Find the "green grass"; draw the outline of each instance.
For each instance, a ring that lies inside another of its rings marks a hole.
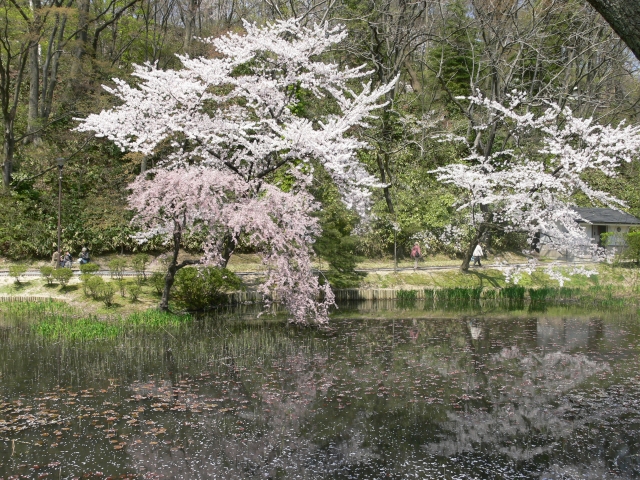
[[[14,302],[0,303],[0,324],[22,324],[29,327],[38,334],[48,338],[63,338],[77,340],[85,340],[116,337],[137,329],[142,328],[151,330],[168,327],[176,327],[192,321],[192,317],[188,315],[179,315],[153,310],[132,313],[127,315],[114,315],[103,317],[96,315],[86,315],[63,302],[51,301],[42,302]]]
[[[402,289],[398,291],[397,292],[396,296],[398,300],[416,300],[417,298],[417,291],[413,290],[402,290]]]
[[[44,318],[33,325],[33,330],[44,337],[51,338],[64,338],[70,340],[89,340],[115,337],[122,333],[122,326],[111,323],[112,322],[102,321],[95,317],[75,319],[61,316]]]
[[[524,286],[508,286],[500,290],[500,297],[503,299],[520,301],[524,300],[525,290]]]
[[[102,319],[96,316],[92,316],[81,318],[74,318],[73,316],[55,315],[45,317],[37,321],[32,327],[35,332],[47,338],[62,338],[74,340],[86,340],[112,338],[125,334],[139,328],[143,328],[152,330],[167,327],[176,327],[190,322],[193,318],[188,315],[178,315],[152,310],[139,312],[124,316],[118,316],[107,319]]]

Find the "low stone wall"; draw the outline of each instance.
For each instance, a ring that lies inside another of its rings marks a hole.
[[[39,296],[14,296],[0,295],[0,302],[45,302],[55,300],[51,297]]]

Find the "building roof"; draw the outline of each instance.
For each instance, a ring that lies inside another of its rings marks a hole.
[[[581,208],[577,207],[573,209],[585,220],[593,224],[609,224],[632,225],[640,225],[640,219],[630,214],[609,208]]]

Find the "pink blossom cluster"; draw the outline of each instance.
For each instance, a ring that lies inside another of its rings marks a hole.
[[[218,239],[228,233],[237,242],[242,235],[259,251],[266,266],[266,281],[258,288],[266,297],[276,299],[288,307],[294,322],[322,324],[328,322],[328,309],[334,302],[334,296],[328,285],[321,287],[311,265],[311,241],[320,232],[317,219],[308,214],[318,207],[311,196],[304,192],[285,192],[271,185],[246,182],[234,174],[196,166],[171,170],[157,169],[138,177],[130,186],[129,204],[136,212],[133,221],[147,232],[171,233],[176,222],[193,230],[205,228],[210,236],[204,247],[203,263],[217,265],[221,258]],[[317,298],[321,291],[323,299]]]

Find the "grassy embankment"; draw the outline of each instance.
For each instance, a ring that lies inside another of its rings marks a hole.
[[[393,267],[392,259],[362,261],[360,267],[370,269],[362,279],[360,288],[390,288],[407,291],[416,291],[448,289],[480,289],[487,291],[508,287],[503,272],[491,267],[496,259],[489,259],[484,262],[485,267],[475,269],[463,274],[458,269],[459,261],[442,258],[428,258],[426,262],[421,262],[418,272],[412,272],[412,262],[402,260],[399,264],[400,272],[388,270]],[[43,278],[23,276],[18,283],[11,277],[0,278],[0,295],[19,296],[43,296],[65,301],[69,305],[98,316],[123,315],[150,310],[158,304],[159,296],[149,281],[142,281],[139,297],[133,300],[117,288],[111,306],[84,294],[82,286],[76,275],[66,287],[54,283],[49,286]],[[588,295],[633,299],[639,298],[640,280],[640,269],[621,266],[597,265],[592,267],[600,273],[596,276],[588,277],[581,275],[573,276],[564,286],[571,289],[578,289]],[[530,275],[524,274],[518,284],[526,289],[537,289],[559,287],[558,283],[540,270]],[[235,272],[261,271],[262,267],[256,255],[235,255],[228,266]],[[107,269],[108,262],[117,256],[95,258],[96,263]],[[161,270],[163,265],[155,258],[147,271]],[[29,269],[37,269],[46,263],[41,261],[28,264]],[[513,256],[506,259],[511,263],[522,263],[524,258]],[[250,284],[258,281],[255,277],[243,276],[243,280]],[[433,266],[450,267],[444,270],[428,269]],[[0,264],[0,271],[8,268],[8,263]],[[128,282],[136,281],[129,277]],[[483,298],[491,294],[484,293]]]

